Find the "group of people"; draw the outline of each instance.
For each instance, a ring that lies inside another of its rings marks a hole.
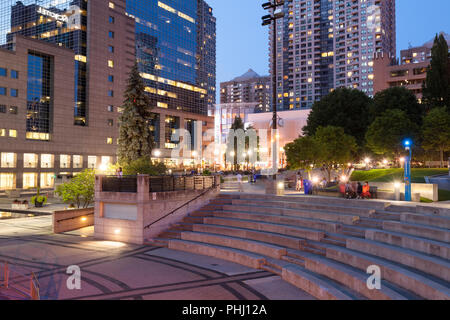
[[[348,199],[366,199],[371,198],[370,187],[369,183],[367,180],[364,185],[364,187],[359,181],[357,184],[356,190],[354,190],[354,188],[352,184],[351,184],[349,180],[345,185],[345,197]]]

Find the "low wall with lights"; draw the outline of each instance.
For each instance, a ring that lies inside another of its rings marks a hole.
[[[179,222],[190,213],[201,208],[220,193],[220,176],[214,177],[215,183],[207,188],[201,189],[161,192],[150,192],[149,183],[149,176],[139,175],[137,179],[137,185],[136,192],[104,192],[102,188],[104,176],[96,176],[94,234],[96,239],[123,242],[137,244],[143,244],[146,240],[157,236],[174,224]]]
[[[426,198],[431,200],[437,202],[439,198],[438,195],[438,184],[424,184],[412,183],[412,194],[420,194],[420,197]],[[370,182],[370,185],[376,187],[381,191],[386,191],[390,192],[395,193],[396,187],[394,183]],[[398,183],[397,187],[401,194],[405,192],[405,183]],[[390,199],[393,200],[395,199]]]
[[[81,228],[88,227],[94,225],[94,208],[87,208],[85,209],[79,209],[69,210],[55,211],[53,214],[53,233],[59,233],[76,230]]]

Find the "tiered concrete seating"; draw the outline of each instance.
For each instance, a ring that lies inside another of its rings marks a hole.
[[[152,239],[151,244],[194,253],[206,255],[241,264],[252,268],[270,271],[319,299],[392,299],[396,300],[411,299],[441,299],[450,300],[450,235],[448,216],[417,213],[413,207],[392,206],[382,201],[362,201],[317,197],[303,197],[239,194],[227,194],[220,196],[202,209],[196,211],[156,239]],[[372,265],[380,266],[383,285],[380,290],[370,290],[367,286],[367,268]]]

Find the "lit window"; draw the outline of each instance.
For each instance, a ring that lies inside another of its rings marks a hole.
[[[108,60],[108,67],[113,68],[114,68],[114,64],[113,60]]]
[[[97,157],[95,156],[88,156],[88,168],[93,169],[96,167],[97,159]]]
[[[16,178],[15,174],[11,173],[0,173],[0,190],[5,190],[14,189],[16,186]]]
[[[1,155],[1,167],[4,168],[15,168],[16,166],[16,160],[17,158],[15,153],[8,153],[2,152]]]
[[[6,129],[0,129],[0,137],[5,137],[6,135]]]
[[[70,155],[60,155],[60,168],[70,168],[71,166],[71,159]]]
[[[107,143],[108,145],[112,145],[113,143],[113,138],[109,137],[107,139]]]
[[[161,102],[157,102],[157,105],[158,107],[167,109],[168,108],[168,104],[166,103]]]
[[[17,136],[17,130],[15,130],[11,129],[10,131],[9,129],[9,137],[11,137],[16,138]]]
[[[24,168],[37,168],[38,164],[38,156],[37,154],[25,153],[23,162],[24,164]]]
[[[17,114],[18,110],[18,107],[16,106],[10,106],[9,109],[9,113],[12,114]]]
[[[32,188],[36,188],[37,186],[37,173],[24,173],[23,176],[23,188],[25,189]]]
[[[114,9],[115,8],[115,4],[113,2],[109,2],[109,8]]]
[[[73,158],[73,168],[78,169],[82,168],[83,166],[83,157],[80,155],[74,155]]]
[[[53,173],[41,173],[40,176],[40,187],[43,188],[53,188],[54,186],[54,178],[55,174]]]
[[[54,164],[54,156],[51,154],[42,154],[41,157],[41,168],[53,168]]]

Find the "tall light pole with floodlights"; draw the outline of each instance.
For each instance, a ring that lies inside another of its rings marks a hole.
[[[292,1],[290,0],[272,0],[261,5],[266,10],[271,11],[271,14],[263,16],[262,19],[263,20],[262,25],[264,26],[272,24],[273,31],[272,40],[272,51],[273,49],[272,58],[272,107],[273,111],[272,128],[273,132],[272,137],[272,155],[273,179],[276,180],[276,175],[278,167],[278,140],[276,136],[278,119],[277,118],[277,73],[276,75],[277,51],[276,39],[277,31],[277,20],[285,17],[284,10],[277,8],[285,5],[285,1]]]
[[[412,150],[412,141],[409,139],[405,139],[403,142],[403,146],[404,146],[406,151],[409,151],[409,155],[406,156],[405,161],[404,169],[405,171],[404,177],[405,181],[405,201],[412,201],[412,196],[411,175],[411,170]]]

